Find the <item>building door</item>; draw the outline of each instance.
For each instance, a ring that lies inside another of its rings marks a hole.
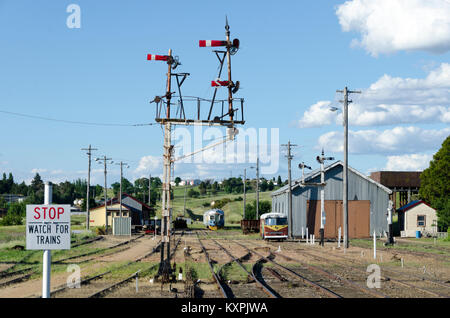
[[[357,201],[348,201],[348,222],[349,238],[363,238],[370,237],[370,200],[359,200]],[[343,204],[342,200],[325,200],[325,208],[326,220],[324,230],[325,238],[337,238],[339,226],[342,228],[343,220]],[[320,223],[320,201],[314,200],[309,200],[307,203],[307,224],[309,233],[319,237]],[[343,235],[343,230],[341,230],[341,235]]]

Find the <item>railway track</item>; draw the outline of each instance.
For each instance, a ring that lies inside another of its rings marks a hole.
[[[155,264],[143,270],[141,269],[124,279],[118,281],[88,296],[88,298],[100,298],[104,297],[113,292],[117,290],[135,278],[137,281],[139,273],[144,273],[150,271],[159,265]],[[159,243],[157,247],[154,248],[152,252],[145,255],[136,260],[129,263],[123,266],[128,266],[133,263],[138,262],[148,257],[153,254],[158,250],[161,243]],[[170,258],[172,259],[176,252],[183,236],[185,232],[182,232],[180,236],[170,254]]]
[[[272,298],[280,298],[279,294],[277,293],[269,286],[262,280],[261,280],[259,276],[255,275],[255,266],[252,267],[252,272],[250,273],[243,265],[240,260],[235,257],[225,248],[217,241],[213,239],[209,239],[212,241],[219,247],[219,249],[226,253],[230,257],[232,261],[225,265],[235,263],[246,273],[248,278],[250,282],[255,282],[260,289],[268,296]],[[234,297],[242,298],[242,296],[237,292],[238,288],[230,288],[229,283],[226,287],[228,290],[227,294],[228,298],[236,298]],[[245,284],[244,288],[245,289],[245,295],[249,295],[249,289],[254,289],[251,284]],[[226,284],[226,280],[220,275],[221,270],[219,270],[219,277],[222,283],[222,284]],[[224,267],[222,265],[221,269]]]
[[[424,295],[435,297],[446,298],[450,297],[448,293],[450,288],[450,287],[440,282],[438,282],[414,275],[403,273],[390,269],[382,268],[383,273],[387,273],[389,276],[384,275],[380,278],[386,283],[392,283],[404,287],[415,290],[420,293]],[[367,275],[367,273],[363,270],[355,266],[366,266],[369,264],[365,263],[357,262],[348,258],[347,257],[328,253],[326,258],[310,252],[302,251],[302,253],[309,256],[314,258],[319,261],[330,261],[329,257],[331,256],[335,258],[341,259],[354,265],[353,266],[340,262],[333,260],[333,263],[341,267],[351,269],[353,273],[358,272]],[[446,289],[447,294],[428,289],[427,287],[419,286],[415,285],[415,284],[424,282],[430,284],[437,285]],[[403,276],[405,280],[408,279],[408,282],[392,277],[393,273],[395,275]],[[322,251],[315,251],[321,254],[323,254]],[[416,278],[416,280],[411,280],[411,278]]]
[[[129,262],[114,269],[98,274],[94,276],[89,276],[80,280],[80,285],[86,285],[91,284],[96,281],[101,279],[108,275],[112,274],[116,271],[124,268],[132,264],[137,263],[150,256],[159,250],[161,243],[159,242],[151,251],[134,260]],[[89,298],[98,298],[106,296],[110,292],[138,275],[139,270],[131,276],[107,286],[103,287],[100,290],[86,296]],[[59,296],[57,297],[65,296],[64,293],[68,294],[69,298],[71,294],[75,294],[84,293],[84,289],[82,292],[79,288],[71,288],[66,284],[57,288],[51,292],[51,297]]]
[[[312,278],[309,278],[305,275],[298,272],[300,270],[303,272],[309,271],[305,268],[303,268],[294,270],[287,267],[276,262],[270,257],[266,257],[257,252],[253,249],[251,249],[240,243],[235,241],[232,241],[235,243],[258,256],[265,261],[275,266],[279,269],[283,271],[287,274],[295,278],[300,280],[303,284],[313,289],[317,292],[319,292],[322,296],[334,298],[342,298],[343,296],[336,292],[331,289],[331,286],[323,286],[324,281],[322,277],[316,274],[314,276],[310,271],[308,274],[309,277],[316,276]],[[331,285],[337,285],[335,284],[328,284]],[[321,284],[318,283],[320,280]]]
[[[390,298],[385,294],[369,288],[343,276],[330,272],[317,265],[312,265],[298,259],[290,257],[282,253],[277,251],[275,255],[288,261],[292,261],[299,264],[305,268],[331,280],[337,281],[347,286],[351,289],[363,293],[358,296],[363,296],[367,295],[378,298]],[[363,277],[358,279],[365,282],[366,277]],[[256,244],[252,242],[253,245],[257,245]],[[302,251],[298,253],[303,253]],[[325,258],[321,260],[326,260]]]
[[[38,268],[36,268],[39,264],[15,271],[10,272],[10,270],[21,263],[23,261],[19,261],[18,263],[6,270],[0,273],[0,288],[6,287],[15,284],[23,282],[27,280],[31,279],[32,275],[38,273]],[[66,261],[84,257],[89,256],[95,255],[109,250],[114,250],[109,253],[101,255],[101,257],[119,252],[129,248],[128,247],[119,251],[115,250],[117,248],[128,244],[135,241],[145,235],[139,235],[139,236],[112,246],[94,251],[84,253],[53,261],[52,260],[52,264],[64,264]],[[94,239],[88,241],[90,242],[82,242],[74,247],[78,246],[92,243],[101,239]],[[97,256],[92,258],[81,261],[86,262],[91,261],[99,257]],[[32,253],[31,253],[26,257],[30,257]]]
[[[99,280],[108,278],[119,270],[141,261],[149,257],[158,251],[161,245],[161,242],[157,242],[159,243],[149,252],[132,261],[129,262],[116,268],[91,277],[87,277],[80,282],[80,285],[90,285],[96,291],[84,296],[88,298],[101,298],[106,297],[110,294],[118,290],[134,279],[138,280],[138,275],[151,271],[159,265],[154,264],[144,269],[139,270],[127,277],[111,283],[106,286]],[[71,289],[66,286],[62,286],[53,292],[52,295],[57,295],[57,297],[63,297],[65,296],[74,297],[69,294],[75,294],[75,296],[81,292]],[[182,233],[171,252],[171,258],[174,255],[181,241]]]

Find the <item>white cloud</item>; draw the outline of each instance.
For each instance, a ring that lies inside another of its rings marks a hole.
[[[450,123],[450,64],[442,63],[439,67],[430,71],[426,77],[422,79],[393,77],[388,75],[383,76],[368,88],[363,90],[361,95],[357,94],[350,95],[353,102],[349,107],[349,124],[357,126],[374,126],[424,123]],[[342,115],[329,110],[331,102],[321,101],[311,106],[303,115],[298,123],[300,128],[316,127],[330,124],[334,122],[338,124],[342,124]]]
[[[349,153],[360,154],[389,154],[416,153],[439,148],[443,140],[450,135],[450,128],[446,128],[439,130],[427,130],[417,127],[397,127],[383,131],[371,130],[349,131]],[[319,141],[318,150],[323,148],[327,151],[338,152],[343,152],[343,132],[332,131],[319,137]]]
[[[336,113],[330,111],[331,101],[320,101],[315,104],[311,106],[308,110],[304,112],[303,116],[298,122],[298,126],[301,128],[306,128],[317,127],[330,124],[336,121]]]
[[[150,156],[145,156],[140,159],[138,167],[134,170],[135,173],[139,173],[161,171],[163,167],[162,158],[149,155]]]
[[[443,53],[450,50],[450,1],[445,0],[350,0],[337,7],[336,14],[344,32],[354,31],[360,33],[361,39],[352,41],[352,45],[362,46],[374,56],[383,53],[391,53],[402,50],[409,51],[423,50],[435,53]]]
[[[49,170],[48,169],[38,168],[33,168],[31,171],[32,174],[40,173],[39,174],[45,173]]]
[[[386,166],[384,170],[393,171],[422,171],[427,168],[428,168],[429,164],[433,157],[433,154],[407,154],[409,155],[391,156],[387,156],[387,162]]]

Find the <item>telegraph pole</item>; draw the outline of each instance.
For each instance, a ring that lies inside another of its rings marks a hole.
[[[117,165],[120,165],[120,190],[119,205],[120,215],[121,219],[123,217],[122,208],[122,189],[123,171],[123,165],[128,165],[127,163],[123,163],[122,160],[119,164],[118,162]],[[126,167],[129,168],[129,166]]]
[[[244,190],[243,188],[244,192],[244,199],[243,203],[244,203],[243,213],[243,217],[244,221],[246,218],[245,218],[246,202],[246,169],[244,169]]]
[[[88,170],[87,189],[86,209],[87,214],[86,215],[86,230],[89,230],[90,224],[90,209],[89,205],[90,199],[90,179],[91,163],[91,159],[92,151],[97,150],[99,149],[95,148],[92,148],[90,144],[88,148],[83,148],[80,150],[86,150],[88,155]]]
[[[349,248],[348,231],[348,104],[352,102],[351,100],[348,100],[348,95],[354,93],[361,93],[361,91],[350,91],[346,86],[343,90],[337,90],[336,92],[344,94],[344,99],[339,102],[343,102],[344,108],[343,114],[344,128],[344,160],[343,183],[343,227],[344,249]]]
[[[151,206],[151,173],[149,176],[149,196],[148,205]]]
[[[184,199],[184,203],[183,216],[186,217],[186,197],[187,187],[187,183],[185,180]]]
[[[285,144],[281,146],[287,147],[287,154],[286,156],[288,160],[288,208],[289,224],[288,229],[289,227],[289,237],[292,238],[292,223],[292,194],[291,185],[292,187],[291,178],[291,161],[293,157],[291,153],[291,147],[294,147],[298,145],[292,144],[288,140],[288,144]]]
[[[256,218],[258,221],[259,217],[259,155],[257,159],[256,170],[257,181],[256,186]]]
[[[103,158],[97,158],[96,161],[103,161],[104,165],[104,191],[105,209],[105,233],[108,234],[108,222],[107,203],[107,161],[110,160],[111,160],[111,158],[107,158],[107,156],[103,156]]]

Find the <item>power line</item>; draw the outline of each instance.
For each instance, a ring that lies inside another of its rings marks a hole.
[[[113,126],[128,127],[149,126],[157,124],[155,123],[133,124],[128,124],[106,123],[96,123],[92,122],[72,121],[68,120],[58,119],[47,117],[32,115],[20,113],[6,111],[0,110],[0,114],[1,113],[18,116],[35,119],[51,121],[60,122],[71,124],[91,125],[92,126]]]

